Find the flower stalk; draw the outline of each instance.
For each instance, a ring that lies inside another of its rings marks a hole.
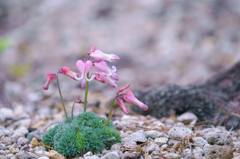
[[[84,104],[84,112],[86,112],[87,105],[87,101],[88,91],[89,81],[86,81],[85,95]],[[87,74],[87,78],[89,79],[89,71]]]
[[[113,100],[111,104],[110,112],[109,113],[107,121],[105,125],[106,128],[112,116],[112,111],[114,103],[117,97],[117,95]]]
[[[60,86],[58,76],[58,72],[57,74],[57,80],[58,88],[61,100],[63,108],[65,113],[65,117],[66,117],[68,123],[70,123],[69,120],[65,106],[62,95]]]

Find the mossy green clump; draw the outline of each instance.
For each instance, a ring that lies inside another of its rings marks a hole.
[[[121,142],[120,134],[115,128],[111,121],[106,128],[104,126],[107,120],[96,115],[90,112],[85,112],[76,116],[70,124],[65,122],[54,127],[49,130],[43,137],[43,142],[51,147],[54,147],[55,150],[65,156],[75,156],[80,155],[83,150],[84,152],[91,151],[95,153],[101,152],[104,149],[109,149],[113,144]]]

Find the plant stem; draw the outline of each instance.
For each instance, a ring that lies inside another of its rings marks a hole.
[[[73,122],[73,112],[75,104],[75,101],[72,107],[72,109],[71,116]]]
[[[62,95],[60,86],[58,76],[58,72],[57,74],[57,80],[58,88],[61,100],[62,104],[65,114],[68,124],[69,122],[70,124],[69,120],[66,110],[65,106]]]
[[[112,102],[110,110],[107,121],[105,125],[106,128],[112,116],[111,113],[112,115],[112,111],[114,103],[117,97],[115,97]]]
[[[84,112],[86,112],[87,104],[88,88],[89,84],[89,83],[90,82],[86,81],[85,95],[84,104]],[[89,71],[87,74],[87,78],[89,79]]]

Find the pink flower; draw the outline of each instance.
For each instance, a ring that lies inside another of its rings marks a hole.
[[[94,79],[99,81],[103,83],[105,82],[106,83],[111,87],[114,88],[118,87],[117,86],[114,80],[110,78],[109,77],[106,73],[102,72],[95,72],[96,77]]]
[[[134,104],[139,106],[141,109],[146,110],[148,109],[148,106],[143,103],[137,99],[131,91],[127,90],[126,93],[126,95],[123,95],[123,99],[128,102],[130,102]]]
[[[118,93],[122,92],[130,87],[130,84],[128,84],[119,89],[117,93]]]
[[[101,60],[103,61],[97,62],[99,63],[95,62],[94,65],[98,70],[103,72],[110,76],[111,78],[118,81],[119,79],[116,73],[115,74],[116,70],[116,67],[114,66],[113,65],[111,70],[108,65],[105,61]]]
[[[125,105],[123,101],[124,100],[122,100],[118,98],[117,99],[117,100],[122,109],[123,112],[128,115],[129,113],[129,111]]]
[[[78,97],[73,101],[76,103],[83,103],[85,102],[79,99],[81,98]]]
[[[93,65],[92,62],[93,61],[88,60],[84,62],[82,60],[78,60],[76,64],[76,66],[81,73],[81,77],[80,78],[76,78],[76,80],[81,80],[82,78],[81,88],[85,88],[86,86],[86,81],[92,81],[90,80],[94,79],[95,76],[91,76],[91,77],[89,80],[87,77],[87,73],[91,70]]]
[[[61,68],[58,72],[59,74],[63,74],[67,76],[73,78],[71,79],[78,80],[75,78],[77,78],[81,75],[78,73],[74,72],[69,69],[69,67],[65,66]]]
[[[47,75],[47,82],[44,84],[43,89],[48,90],[49,84],[56,79],[56,75],[57,74],[53,73],[48,72]]]
[[[90,55],[96,48],[97,47],[93,46],[92,45],[91,50],[86,54]]]
[[[102,60],[110,61],[111,62],[115,62],[120,60],[120,59],[117,55],[111,54],[107,54],[102,52],[101,50],[97,49],[93,51],[90,55],[94,60],[98,62]]]

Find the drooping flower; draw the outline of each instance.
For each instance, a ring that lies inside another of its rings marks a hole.
[[[80,97],[78,97],[73,101],[76,103],[83,103],[85,102],[81,100]]]
[[[57,74],[48,72],[47,75],[47,82],[44,84],[43,89],[48,90],[49,86],[50,83],[56,79],[56,75]]]
[[[95,62],[94,65],[98,70],[103,72],[110,76],[111,78],[118,81],[119,80],[118,75],[114,72],[116,72],[116,67],[114,66],[112,66],[112,69],[110,68],[106,62],[102,60],[103,61],[97,62]]]
[[[82,60],[78,60],[76,64],[76,66],[81,73],[81,77],[79,79],[78,77],[75,79],[80,80],[82,79],[81,86],[81,88],[85,88],[86,86],[86,81],[92,81],[90,80],[94,79],[95,75],[91,76],[89,80],[87,77],[87,73],[91,70],[93,65],[92,62],[93,61],[88,60],[84,62]]]
[[[102,60],[110,61],[111,62],[115,62],[120,60],[120,59],[117,55],[111,54],[107,54],[102,52],[101,50],[97,49],[95,50],[91,53],[90,54],[90,55],[94,60],[98,62]]]
[[[128,115],[130,113],[126,106],[125,105],[123,101],[124,100],[122,100],[119,98],[117,98],[117,100],[122,109],[123,112]]]
[[[96,76],[94,79],[99,81],[103,83],[105,83],[103,82],[107,83],[110,87],[115,88],[117,87],[117,85],[113,79],[109,78],[109,77],[106,73],[102,72],[95,72],[95,76]]]
[[[78,73],[74,72],[69,69],[69,67],[65,66],[61,68],[58,72],[59,74],[63,74],[67,76],[73,78],[71,79],[77,80],[77,78],[81,75]]]
[[[117,93],[118,93],[122,92],[130,87],[130,84],[128,84],[119,89]]]
[[[134,104],[139,106],[141,109],[146,110],[148,109],[148,106],[143,103],[137,99],[131,91],[127,90],[126,93],[126,95],[123,95],[123,99],[128,102],[130,102]]]

